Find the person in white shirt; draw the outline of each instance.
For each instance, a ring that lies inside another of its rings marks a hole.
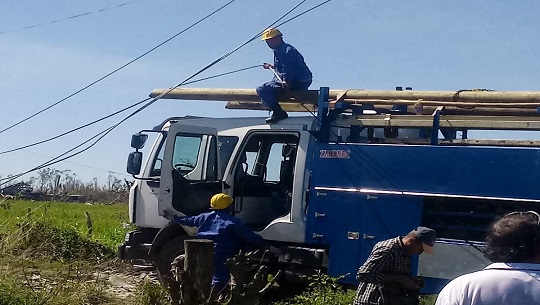
[[[540,305],[540,215],[534,211],[514,212],[507,214],[491,225],[486,238],[485,254],[494,263],[479,271],[463,275],[454,279],[444,287],[437,297],[436,305]]]

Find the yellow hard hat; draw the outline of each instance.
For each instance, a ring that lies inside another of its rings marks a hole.
[[[210,208],[213,209],[218,210],[227,208],[233,201],[231,197],[226,194],[222,193],[218,193],[213,196],[210,201]]]
[[[269,28],[264,31],[261,36],[261,40],[265,40],[273,38],[278,36],[282,36],[282,33],[276,28]]]

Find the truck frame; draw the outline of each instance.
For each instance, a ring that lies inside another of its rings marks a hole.
[[[469,90],[453,92],[333,90],[323,87],[318,90],[289,93],[280,97],[284,110],[312,112],[309,116],[293,116],[276,124],[267,125],[261,117],[231,118],[172,117],[152,129],[133,134],[131,145],[137,150],[128,157],[128,171],[137,178],[130,192],[129,204],[130,220],[138,228],[126,235],[125,243],[118,248],[120,257],[126,259],[148,259],[154,263],[160,275],[166,275],[174,258],[183,252],[183,241],[196,233],[193,229],[169,222],[162,216],[164,211],[180,215],[195,215],[208,210],[209,199],[214,193],[225,192],[234,198],[234,215],[280,250],[282,254],[272,263],[273,270],[283,270],[283,280],[294,281],[319,269],[333,276],[342,276],[341,283],[356,285],[356,270],[365,260],[376,242],[404,234],[421,225],[435,229],[438,234],[434,255],[423,255],[414,259],[412,272],[425,278],[423,293],[437,293],[447,281],[461,274],[482,268],[489,263],[482,251],[484,235],[489,224],[500,215],[517,210],[540,210],[540,189],[535,185],[540,179],[540,141],[512,139],[511,131],[532,131],[533,138],[540,129],[540,92],[497,92],[482,90]],[[253,89],[176,89],[153,91],[151,97],[197,100],[228,101],[227,109],[263,109]],[[469,139],[477,130],[498,132],[507,139],[490,140]],[[142,149],[149,133],[158,134],[143,164]]]

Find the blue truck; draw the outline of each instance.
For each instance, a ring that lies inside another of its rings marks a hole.
[[[163,217],[164,211],[179,215],[194,215],[208,210],[209,199],[214,193],[225,192],[234,198],[234,215],[282,252],[272,266],[282,271],[283,279],[292,281],[320,269],[332,276],[340,276],[343,283],[355,286],[358,267],[364,262],[376,242],[407,233],[419,225],[435,228],[439,237],[435,245],[435,255],[424,255],[414,259],[414,274],[425,278],[423,293],[437,293],[447,281],[461,274],[482,268],[489,263],[482,253],[484,234],[490,223],[500,215],[517,210],[540,210],[540,189],[535,185],[540,179],[540,142],[535,140],[540,129],[540,116],[537,112],[540,93],[522,92],[460,91],[456,92],[332,90],[324,87],[319,90],[291,93],[281,98],[284,110],[311,112],[307,115],[293,116],[276,124],[267,125],[263,117],[215,118],[186,116],[169,118],[152,129],[143,130],[133,135],[131,144],[135,150],[128,158],[128,171],[137,178],[130,192],[130,220],[138,228],[126,235],[125,243],[119,247],[119,256],[126,259],[144,258],[152,261],[162,275],[167,273],[174,258],[183,252],[183,240],[196,233],[192,228],[171,224]],[[192,100],[228,101],[227,108],[263,109],[253,89],[175,89],[153,91],[152,97]],[[142,150],[149,134],[155,134],[155,140],[144,159]],[[498,139],[482,139],[485,134]]]

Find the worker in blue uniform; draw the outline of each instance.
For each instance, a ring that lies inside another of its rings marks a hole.
[[[211,198],[210,203],[210,207],[213,211],[200,214],[196,216],[185,216],[181,217],[173,215],[166,211],[164,217],[186,226],[198,227],[198,231],[197,236],[206,239],[211,239],[214,243],[214,271],[212,281],[212,285],[218,292],[228,285],[230,277],[230,273],[226,265],[226,261],[236,255],[246,242],[260,247],[267,248],[267,243],[262,237],[251,230],[237,218],[231,215],[228,210],[233,201],[231,197],[223,193],[218,193]]]
[[[288,117],[287,113],[283,110],[277,101],[276,96],[279,93],[288,90],[306,90],[312,84],[312,74],[305,62],[303,56],[299,53],[297,49],[283,41],[281,32],[275,28],[266,29],[262,34],[262,39],[274,51],[274,64],[264,63],[263,68],[272,70],[274,74],[274,78],[270,81],[263,84],[256,89],[258,95],[263,103],[273,111],[271,116],[265,120],[268,123],[275,123]]]

